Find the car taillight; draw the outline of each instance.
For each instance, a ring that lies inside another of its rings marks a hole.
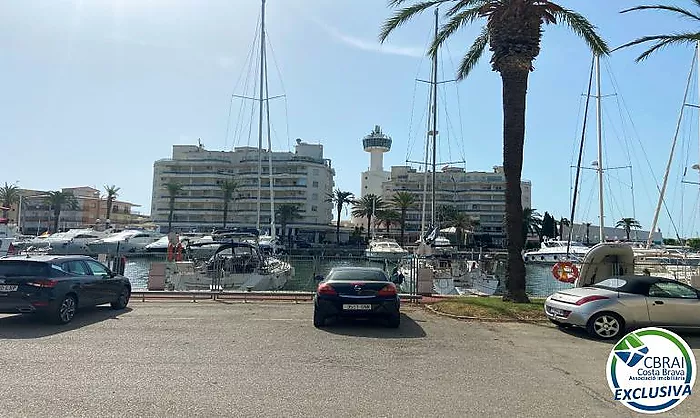
[[[579,306],[589,302],[593,302],[594,301],[608,299],[608,297],[599,295],[591,295],[593,296],[588,296],[581,299],[576,302],[575,304]]]
[[[397,295],[397,290],[395,285],[393,284],[388,284],[377,292],[378,297],[379,296],[393,296]]]
[[[30,282],[26,283],[27,285],[42,288],[53,288],[59,282],[56,280],[37,280]]]
[[[330,285],[326,283],[323,283],[318,286],[317,293],[321,295],[337,295],[337,293],[335,289]]]
[[[16,255],[17,253],[16,249],[15,248],[12,243],[10,243],[7,251],[7,255]]]

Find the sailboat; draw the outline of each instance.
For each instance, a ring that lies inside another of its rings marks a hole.
[[[494,275],[486,273],[477,262],[464,260],[444,250],[446,238],[440,236],[440,228],[436,221],[436,184],[438,124],[437,104],[438,100],[438,51],[432,56],[432,67],[430,83],[430,113],[428,120],[425,162],[421,222],[421,233],[415,255],[402,261],[399,270],[406,279],[403,285],[405,291],[423,294],[455,295],[459,294],[492,295],[498,289],[499,281]],[[430,214],[430,227],[426,226],[427,191],[429,176],[431,185]],[[439,20],[439,10],[435,7],[435,20],[434,35],[437,39]]]
[[[257,202],[257,221],[255,233],[251,234],[249,239],[243,239],[238,242],[228,242],[220,246],[211,258],[204,263],[195,267],[194,262],[185,262],[175,263],[175,269],[170,276],[169,285],[177,290],[204,289],[217,290],[229,289],[240,290],[280,290],[294,276],[294,269],[290,264],[273,256],[274,250],[268,250],[276,240],[271,135],[267,66],[265,22],[266,0],[262,0],[261,5],[259,88],[258,97],[254,99],[259,103],[258,136],[258,179]],[[269,176],[270,214],[269,235],[261,235],[261,214],[263,166],[263,139],[267,133],[267,147]]]

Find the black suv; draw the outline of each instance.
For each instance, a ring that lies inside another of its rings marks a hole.
[[[72,320],[78,308],[109,303],[113,309],[123,309],[127,306],[131,292],[131,286],[128,279],[114,273],[102,264],[87,256],[60,256],[43,255],[39,256],[16,256],[0,258],[0,313],[40,314],[52,322],[66,324]]]

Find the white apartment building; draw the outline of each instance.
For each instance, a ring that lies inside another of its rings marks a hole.
[[[260,227],[264,232],[270,229],[270,203],[268,151],[262,150],[262,176],[258,170],[258,149],[253,147],[238,147],[231,151],[210,151],[199,145],[174,145],[171,158],[158,160],[154,164],[154,170],[151,215],[154,223],[167,229],[169,209],[169,196],[165,186],[169,181],[183,185],[183,192],[175,199],[173,215],[173,229],[206,231],[223,225],[223,193],[220,186],[225,179],[234,179],[239,186],[233,200],[229,202],[228,227],[257,227],[258,179],[261,178]],[[326,233],[332,232],[332,203],[326,201],[327,195],[333,191],[335,173],[330,160],[323,157],[323,146],[319,144],[307,144],[298,139],[294,152],[272,152],[273,187],[275,208],[284,203],[298,205],[301,217],[287,225],[287,232],[295,236],[316,242],[322,241]],[[276,220],[276,235],[281,235],[281,224]]]
[[[463,168],[447,167],[436,173],[436,208],[443,206],[453,206],[457,211],[467,213],[471,218],[479,221],[479,232],[489,236],[494,245],[505,245],[505,229],[504,225],[505,209],[505,175],[501,166],[495,166],[492,172],[466,172]],[[408,166],[393,166],[391,170],[391,180],[383,183],[382,198],[389,202],[396,191],[409,191],[415,195],[416,203],[407,213],[406,230],[409,242],[417,240],[421,230],[421,219],[425,172],[420,172]],[[521,181],[523,208],[531,208],[531,182]],[[431,182],[431,173],[428,173],[426,208],[426,226],[430,225],[430,215],[432,187]]]

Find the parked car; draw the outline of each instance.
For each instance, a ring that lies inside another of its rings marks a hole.
[[[644,275],[612,277],[590,286],[559,291],[548,297],[545,302],[545,313],[551,322],[561,327],[575,326],[585,328],[590,335],[602,339],[615,339],[624,334],[625,329],[648,326],[656,326],[679,329],[693,329],[700,328],[700,291],[681,282],[663,278]]]
[[[313,317],[314,327],[324,327],[328,318],[333,317],[348,317],[352,318],[363,317],[378,317],[386,319],[389,327],[398,328],[400,324],[400,301],[396,285],[390,279],[384,271],[378,268],[354,267],[337,267],[332,269],[326,278],[318,277],[320,281],[314,297],[314,313]],[[394,276],[396,281],[401,280]]]
[[[128,304],[131,292],[130,282],[125,277],[115,274],[102,264],[87,256],[72,256],[39,255],[35,256],[13,256],[0,259],[0,313],[38,314],[55,323],[66,324],[72,320],[77,309],[109,303],[113,309],[124,309]]]

